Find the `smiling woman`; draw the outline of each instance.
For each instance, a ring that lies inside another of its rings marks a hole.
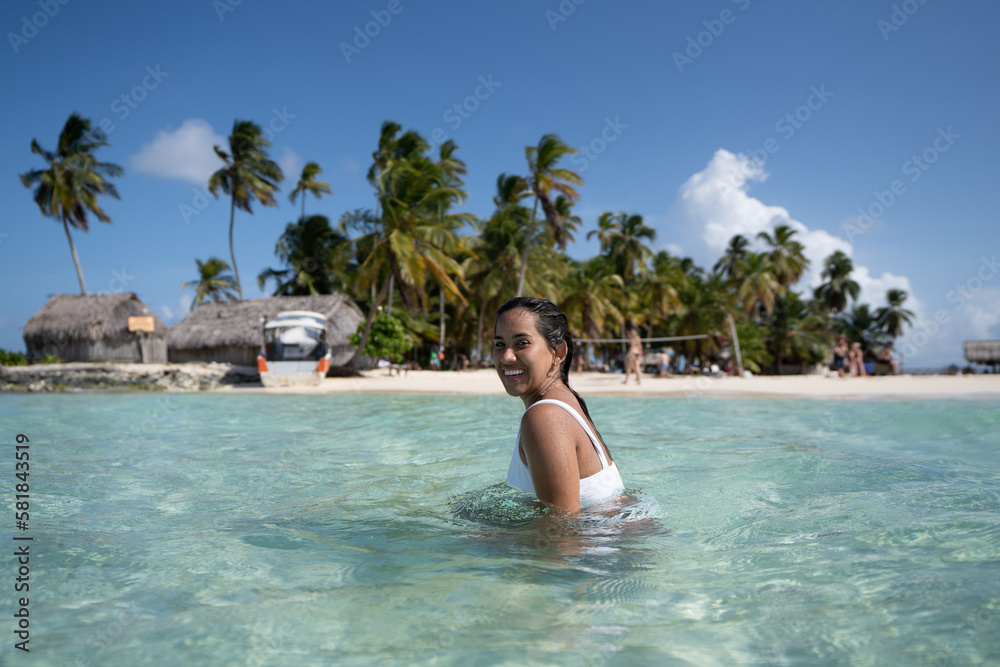
[[[499,310],[495,329],[493,361],[506,392],[523,400],[526,409],[521,421],[515,449],[507,474],[507,484],[522,491],[533,494],[549,507],[575,513],[582,507],[615,499],[623,493],[624,487],[618,468],[593,424],[584,401],[569,385],[568,374],[573,358],[573,343],[564,314],[552,303],[538,298],[518,297],[507,301]]]

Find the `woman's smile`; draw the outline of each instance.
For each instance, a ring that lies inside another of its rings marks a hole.
[[[533,315],[523,310],[513,310],[500,317],[496,325],[494,341],[494,364],[505,389],[511,395],[519,396],[532,402],[548,388],[558,377],[553,371],[558,365],[555,354],[537,328]]]

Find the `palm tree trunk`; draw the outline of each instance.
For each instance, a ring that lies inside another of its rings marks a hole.
[[[525,282],[528,260],[528,256],[531,246],[532,238],[534,234],[536,223],[536,218],[539,199],[536,194],[535,203],[532,213],[531,222],[525,238],[525,246],[522,254],[517,291],[515,296],[522,296]]]
[[[445,301],[443,288],[439,297],[439,349],[443,350],[445,342]]]
[[[88,295],[84,278],[75,247],[70,231],[67,220],[63,219],[65,233],[66,233],[79,281],[82,295]]]
[[[394,281],[394,275],[390,275],[390,279],[388,295],[387,299],[386,312],[387,315],[391,315],[392,303],[393,303]]]
[[[234,273],[239,299],[241,302],[243,298],[240,279],[234,253],[233,238],[234,219],[235,209],[235,194],[231,199],[231,218],[229,230],[229,241],[231,256],[232,266]]]
[[[475,359],[476,367],[477,369],[479,366],[479,362],[485,359],[485,351],[483,347],[484,342],[483,337],[483,333],[485,321],[485,316],[486,306],[485,302],[480,302],[478,305],[477,334],[476,345],[477,355],[478,359]]]

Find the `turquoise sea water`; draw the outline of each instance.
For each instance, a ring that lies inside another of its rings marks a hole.
[[[1000,664],[1000,403],[974,400],[721,400],[705,398],[590,398],[592,413],[633,494],[627,503],[568,525],[552,525],[501,487],[513,446],[521,402],[505,397],[353,395],[130,394],[0,395],[2,523],[0,557],[0,663],[34,665],[523,665],[912,665]],[[30,655],[14,650],[14,437],[20,431],[31,437],[30,495],[31,534]]]

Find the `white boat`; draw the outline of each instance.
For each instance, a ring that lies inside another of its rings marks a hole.
[[[264,324],[264,345],[257,361],[262,384],[267,387],[318,386],[330,367],[331,351],[326,339],[326,319],[324,315],[311,311],[284,311]]]

